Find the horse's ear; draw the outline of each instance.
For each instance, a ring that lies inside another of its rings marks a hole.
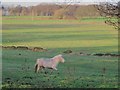
[[[62,54],[58,55],[61,56],[62,56]]]

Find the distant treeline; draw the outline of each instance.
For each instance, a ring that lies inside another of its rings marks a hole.
[[[21,6],[19,5],[15,7],[10,7],[6,9],[4,7],[2,8],[4,17],[5,15],[14,16],[54,16],[55,18],[64,19],[74,19],[84,17],[95,17],[100,16],[99,12],[95,6],[96,5],[63,5],[47,4],[38,4],[40,5],[25,7],[26,6]]]

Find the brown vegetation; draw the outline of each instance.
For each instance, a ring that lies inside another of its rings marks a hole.
[[[72,53],[76,55],[85,56],[96,56],[109,57],[120,57],[120,54],[108,53],[95,53],[91,54],[93,53],[90,54],[82,52],[74,52],[71,50],[67,50],[63,52],[63,53],[67,54],[71,54]]]
[[[33,47],[21,46],[2,46],[3,49],[13,49],[26,50],[31,50],[36,52],[40,52],[47,51],[47,49],[39,47]]]
[[[42,4],[35,6],[31,6],[27,7],[18,5],[19,6],[13,7],[11,7],[7,8],[8,15],[13,16],[53,16],[58,19],[76,19],[82,17],[91,17],[91,16],[93,17],[100,16],[100,15],[96,7],[93,6],[95,5],[69,5],[69,7],[66,6],[68,5],[64,5],[48,4]],[[4,9],[3,10],[4,12]]]
[[[97,7],[100,13],[100,15],[105,17],[108,19],[104,22],[110,25],[112,25],[119,30],[120,28],[119,24],[120,22],[119,20],[120,16],[120,11],[119,13],[120,7],[120,0],[119,2],[114,4],[110,3],[106,2],[108,3],[102,3],[99,5]],[[119,19],[117,20],[113,20],[113,18]]]

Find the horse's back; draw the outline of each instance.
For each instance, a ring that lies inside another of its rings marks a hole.
[[[44,59],[42,58],[38,59],[36,61],[37,64],[42,63]]]
[[[51,58],[39,58],[41,59],[37,59],[37,64],[39,64],[41,66],[47,67],[51,67],[53,63]]]

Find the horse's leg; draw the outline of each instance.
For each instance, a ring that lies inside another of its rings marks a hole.
[[[53,64],[52,68],[55,70],[57,70],[57,69]]]
[[[53,72],[53,69],[49,70],[51,71],[50,74],[54,73]]]
[[[39,65],[37,64],[35,64],[35,73],[37,73],[39,69]]]
[[[40,69],[40,66],[38,64],[37,70],[37,74]]]
[[[43,72],[44,67],[40,66],[41,71]]]
[[[55,67],[52,69],[57,70],[59,70]]]

